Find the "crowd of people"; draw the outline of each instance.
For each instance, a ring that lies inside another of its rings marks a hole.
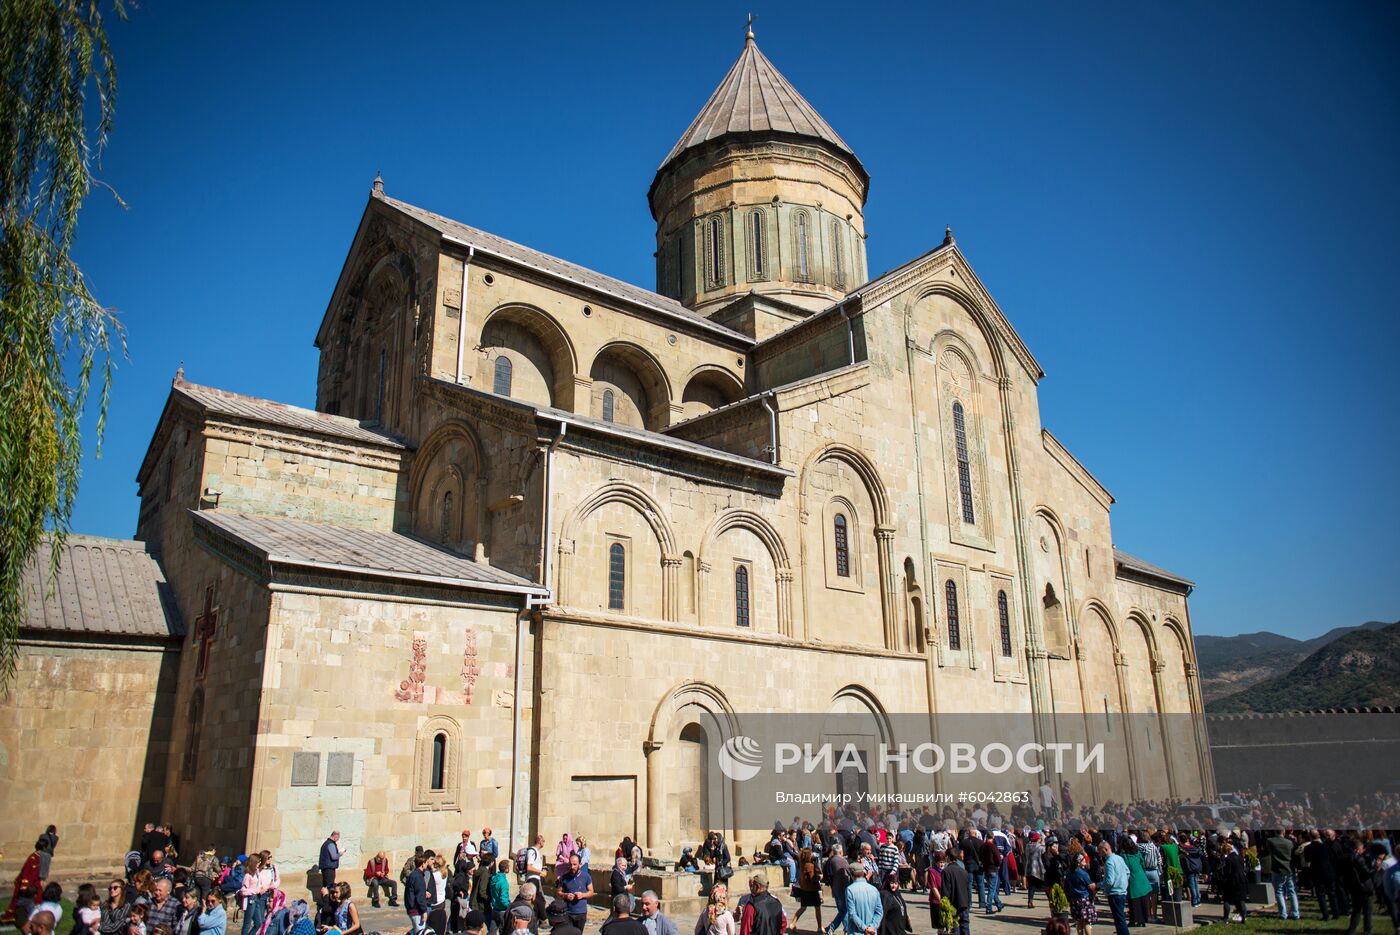
[[[886,812],[829,809],[815,819],[776,824],[765,846],[734,854],[720,832],[711,832],[666,869],[695,874],[706,905],[693,925],[693,935],[782,935],[798,929],[809,910],[819,935],[905,935],[915,928],[909,904],[926,899],[932,930],[967,935],[974,914],[996,915],[1014,898],[1050,913],[1049,933],[1092,935],[1093,925],[1111,922],[1116,935],[1164,917],[1167,905],[1219,900],[1221,922],[1244,921],[1251,882],[1272,882],[1279,919],[1300,918],[1300,900],[1313,899],[1322,918],[1346,918],[1352,935],[1373,935],[1373,915],[1382,913],[1400,933],[1400,871],[1393,834],[1367,830],[1336,831],[1296,825],[1236,828],[1228,833],[1152,821],[1155,805],[1105,806],[1086,813],[1061,800],[1056,807],[998,813],[996,806]],[[609,906],[602,935],[679,935],[679,926],[665,915],[655,891],[635,892],[645,858],[640,845],[626,837],[596,867],[586,839],[566,833],[550,853],[542,836],[508,856],[488,827],[478,840],[466,829],[450,851],[418,847],[395,873],[384,850],[369,857],[360,876],[371,905],[403,908],[410,935],[537,935],[546,924],[553,935],[584,935],[592,901]],[[72,897],[73,914],[61,935],[335,935],[367,935],[350,882],[342,879],[340,835],[333,831],[320,850],[310,899],[289,899],[272,852],[219,856],[209,848],[182,863],[180,843],[168,826],[147,825],[138,847],[125,856],[125,873],[105,887],[83,884]],[[63,888],[49,873],[59,833],[50,825],[21,869],[4,918],[29,935],[55,935],[64,919]],[[776,865],[797,909],[790,915],[769,888],[770,873],[751,871],[760,865]],[[1250,806],[1252,815],[1277,815],[1277,804],[1260,799]],[[823,908],[832,904],[836,915],[824,920]],[[745,891],[731,904],[731,888]]]

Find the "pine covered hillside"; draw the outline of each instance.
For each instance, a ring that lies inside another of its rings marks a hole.
[[[1400,706],[1400,621],[1377,629],[1359,629],[1346,633],[1316,650],[1284,674],[1268,678],[1241,691],[1208,703],[1205,708],[1212,713],[1267,712],[1365,706]]]

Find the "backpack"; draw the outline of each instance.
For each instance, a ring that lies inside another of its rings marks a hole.
[[[529,866],[540,862],[539,853],[533,846],[526,846],[517,850],[515,858],[515,869],[518,879],[525,879]]]
[[[1158,852],[1156,846],[1141,847],[1142,863],[1144,871],[1149,871],[1158,869],[1158,860],[1157,856]]]
[[[1182,860],[1183,866],[1187,873],[1194,875],[1201,875],[1204,870],[1202,856],[1199,850],[1192,848],[1182,852]]]
[[[220,884],[219,888],[221,893],[228,894],[237,893],[241,888],[245,875],[245,866],[242,864],[238,864],[230,868],[227,876]]]

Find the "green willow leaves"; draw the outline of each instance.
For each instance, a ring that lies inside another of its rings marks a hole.
[[[99,3],[94,0],[0,0],[0,225],[0,317],[4,346],[0,361],[0,615],[0,683],[7,684],[15,669],[18,631],[25,612],[24,571],[48,534],[56,568],[78,487],[82,446],[80,419],[95,384],[99,396],[97,431],[100,446],[111,384],[113,344],[124,353],[124,334],[114,314],[97,303],[71,254],[81,205],[94,182],[93,168],[112,124],[117,77]],[[121,2],[111,5],[118,18],[126,15]]]

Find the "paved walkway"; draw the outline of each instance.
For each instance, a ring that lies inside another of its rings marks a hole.
[[[1023,893],[1016,893],[1003,912],[990,917],[976,910],[972,913],[971,930],[975,935],[1037,935],[1049,920],[1048,906],[1038,897],[1036,909],[1025,909]],[[407,918],[402,908],[372,908],[358,895],[356,903],[360,908],[362,924],[366,932],[381,932],[387,935],[400,935],[408,930]],[[928,935],[936,931],[931,925],[927,897],[922,894],[906,895],[916,935]],[[1133,935],[1175,935],[1183,930],[1163,925],[1151,925],[1132,929]],[[814,913],[809,909],[804,915],[795,931],[805,935],[817,935]],[[586,935],[595,935],[607,916],[604,911],[595,907],[590,914]],[[1095,926],[1095,932],[1112,935],[1112,923],[1106,907],[1101,907],[1100,924]],[[1207,904],[1199,908],[1204,911],[1197,920],[1219,920],[1219,904]],[[691,935],[696,919],[674,918],[681,935]],[[823,909],[823,922],[829,924],[836,911],[828,896]],[[780,894],[790,920],[796,910],[796,903],[785,894]]]

